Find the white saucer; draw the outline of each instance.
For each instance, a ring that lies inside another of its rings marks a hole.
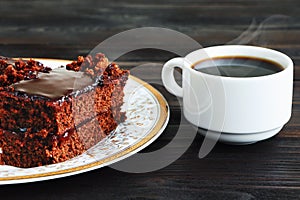
[[[255,143],[259,141],[265,140],[272,137],[278,133],[282,128],[284,126],[280,126],[280,127],[267,131],[262,132],[245,134],[227,133],[221,133],[220,137],[219,135],[220,133],[219,132],[211,131],[210,130],[206,131],[202,130],[198,131],[199,133],[212,139],[218,139],[218,141],[224,143],[234,145],[245,145]]]

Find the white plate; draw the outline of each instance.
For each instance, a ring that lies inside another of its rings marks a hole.
[[[154,140],[158,138],[165,128],[169,119],[169,108],[167,103],[163,96],[154,88],[145,82],[135,77],[130,76],[124,90],[125,94],[122,110],[126,111],[127,119],[126,121],[118,126],[116,131],[101,141],[96,145],[83,154],[72,159],[61,163],[31,168],[18,168],[10,166],[0,166],[0,184],[10,184],[31,182],[51,179],[69,176],[89,171],[103,167],[124,159],[150,145]],[[71,62],[66,60],[46,59],[36,59],[48,66],[57,67]]]

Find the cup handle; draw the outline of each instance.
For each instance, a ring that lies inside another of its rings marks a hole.
[[[165,63],[162,69],[162,81],[164,86],[167,90],[168,91],[174,95],[179,97],[183,97],[183,88],[178,85],[175,80],[174,75],[174,68],[177,67],[181,68],[183,71],[184,63],[184,58],[178,57],[179,58],[174,58],[170,60]]]

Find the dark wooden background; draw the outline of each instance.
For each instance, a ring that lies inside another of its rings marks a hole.
[[[219,44],[225,44],[237,37],[248,28],[251,23],[264,24],[259,35],[248,43],[252,44],[270,47],[281,51],[292,57],[295,63],[295,73],[293,115],[290,121],[278,135],[271,139],[248,146],[233,146],[222,144],[217,144],[211,153],[203,159],[198,159],[198,152],[203,140],[202,136],[198,134],[194,141],[185,154],[176,161],[163,169],[151,173],[133,174],[121,172],[107,167],[80,175],[48,181],[16,185],[0,186],[0,198],[11,199],[130,199],[139,200],[162,199],[239,199],[243,200],[254,199],[300,199],[300,193],[300,38],[300,0],[233,0],[229,1],[223,0],[211,1],[207,0],[193,1],[160,1],[156,0],[148,1],[124,1],[110,0],[104,1],[90,0],[18,1],[0,0],[0,55],[15,57],[43,57],[73,59],[80,55],[86,55],[100,42],[113,35],[132,28],[150,26],[168,28],[179,31],[195,39],[204,47]],[[181,109],[177,98],[171,95],[160,85],[154,85],[158,90],[162,92],[170,104],[171,112],[170,122],[162,135],[151,145],[142,152],[148,152],[158,149],[169,143],[177,131],[181,118]],[[176,55],[163,51],[148,49],[131,52],[118,59],[127,69],[144,63],[151,62],[163,63]],[[137,71],[136,75],[150,82],[160,78],[160,67],[148,68],[147,73]],[[187,130],[190,126],[184,119],[183,124]],[[291,18],[278,18],[280,14]],[[270,19],[273,14],[277,16]]]

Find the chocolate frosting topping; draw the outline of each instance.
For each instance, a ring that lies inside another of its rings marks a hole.
[[[56,68],[52,70],[48,73],[38,73],[37,79],[25,80],[20,81],[11,85],[16,91],[23,92],[28,94],[42,96],[47,97],[51,99],[58,99],[64,96],[66,96],[77,90],[81,90],[88,86],[93,84],[95,82],[91,78],[82,72],[77,72],[70,70],[66,70],[66,68],[60,67],[61,68]]]

